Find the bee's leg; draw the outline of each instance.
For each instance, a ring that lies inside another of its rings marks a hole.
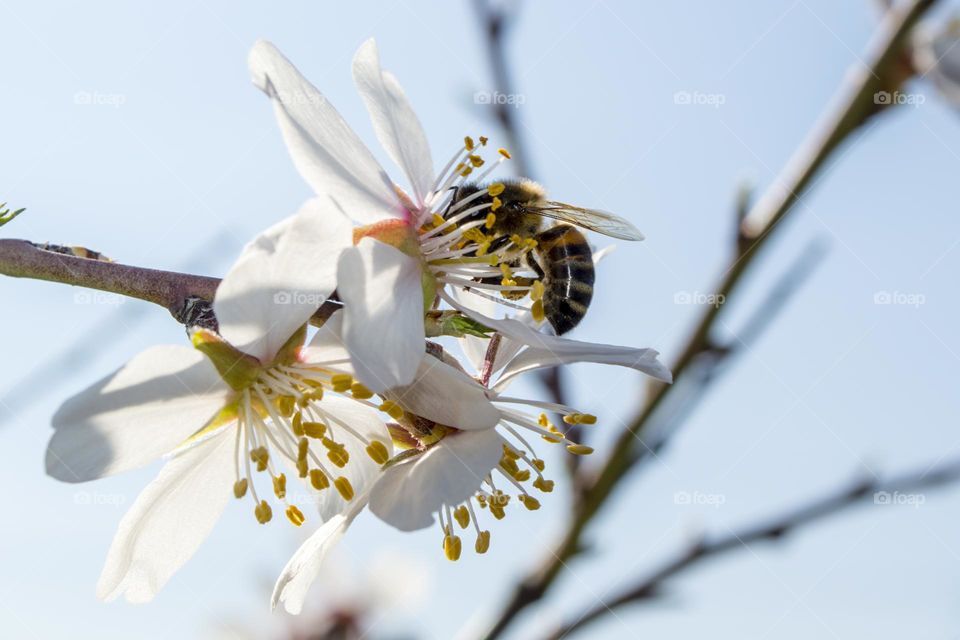
[[[543,281],[545,277],[545,273],[533,256],[533,252],[532,251],[525,254],[524,261],[529,268],[534,271],[537,275],[537,280]]]
[[[451,197],[450,201],[444,211],[442,216],[445,220],[451,208],[457,202],[459,194],[460,186],[454,186],[450,188],[453,192],[453,196]]]

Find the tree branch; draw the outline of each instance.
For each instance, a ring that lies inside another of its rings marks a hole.
[[[673,577],[708,559],[725,553],[749,548],[750,543],[762,541],[780,541],[793,532],[862,503],[865,498],[872,496],[877,504],[887,504],[893,495],[905,494],[954,482],[960,480],[960,458],[949,463],[931,466],[899,475],[886,481],[865,479],[857,481],[846,487],[753,525],[712,538],[705,537],[677,556],[666,561],[648,575],[608,600],[586,610],[549,636],[553,640],[564,638],[607,614],[628,604],[649,601],[662,592],[664,584]]]
[[[181,311],[190,298],[212,299],[220,280],[216,278],[136,267],[96,259],[84,258],[46,250],[26,240],[2,239],[0,243],[0,274],[12,277],[37,279],[73,285],[117,294],[146,301],[162,306],[175,315]]]
[[[827,161],[844,140],[878,111],[873,98],[877,90],[890,86],[890,75],[900,70],[902,44],[911,29],[936,0],[912,0],[892,6],[877,29],[864,65],[858,62],[841,87],[836,105],[826,113],[775,182],[744,218],[740,227],[741,249],[734,254],[716,289],[716,294],[728,300],[766,242],[826,165]],[[581,550],[581,536],[589,523],[610,496],[617,485],[646,452],[638,450],[636,444],[673,387],[660,384],[653,387],[644,407],[613,446],[599,473],[584,493],[559,544],[548,552],[541,565],[519,584],[485,637],[490,639],[499,637],[521,611],[543,597],[569,559]],[[680,380],[699,355],[711,347],[711,337],[722,306],[706,306],[673,369],[675,380]]]

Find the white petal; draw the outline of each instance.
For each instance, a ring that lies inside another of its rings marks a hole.
[[[64,482],[82,482],[142,466],[169,452],[200,428],[228,402],[231,392],[206,358],[196,350],[180,346],[158,346],[142,352],[120,369],[64,403],[54,415],[52,421],[55,432],[46,451],[46,471],[53,477]]]
[[[336,269],[340,253],[352,245],[352,226],[329,198],[314,198],[306,202],[296,214],[271,227],[246,246],[238,259],[219,286],[214,300],[214,309],[222,336],[238,348],[268,363],[298,328],[304,324],[336,287]]]
[[[508,319],[495,319],[484,316],[458,303],[447,295],[446,300],[470,317],[514,340],[530,345],[528,349],[522,352],[507,365],[496,384],[498,390],[504,388],[506,380],[523,371],[573,362],[592,362],[630,367],[665,382],[672,382],[672,372],[657,360],[658,353],[652,349],[643,349],[577,341],[539,332],[516,320]],[[526,352],[532,350],[531,356],[525,357]]]
[[[441,424],[464,430],[492,429],[499,421],[499,411],[487,398],[486,390],[472,378],[432,356],[426,355],[422,361],[413,384],[395,389],[390,397],[408,411]]]
[[[343,311],[337,309],[315,333],[309,342],[301,351],[302,360],[309,363],[320,364],[334,363],[337,369],[342,369],[344,373],[353,373],[350,357],[342,336]]]
[[[429,145],[420,122],[397,80],[389,73],[381,69],[376,42],[371,38],[358,49],[353,61],[353,75],[356,86],[364,101],[371,118],[377,137],[394,162],[404,170],[414,191],[418,203],[423,203],[431,190],[434,178],[434,170]]]
[[[482,482],[498,463],[502,455],[503,438],[494,430],[455,433],[446,437],[426,452],[410,461],[388,468],[374,486],[370,496],[370,510],[385,522],[403,531],[413,531],[431,526],[434,522],[434,514],[444,505],[455,506],[471,498],[480,487]]]
[[[409,384],[413,381],[425,350],[423,315],[423,297],[420,262],[390,246],[368,237],[342,254],[338,271],[338,293],[344,304],[343,337],[351,356],[358,379],[377,394],[393,387]]]
[[[122,520],[110,549],[97,588],[98,598],[109,601],[122,594],[130,602],[138,603],[150,601],[170,578],[194,553],[212,529],[230,498],[233,479],[233,430],[224,430],[219,435],[183,453],[166,464],[158,476],[139,496]]]
[[[336,514],[346,511],[358,500],[357,496],[367,494],[380,474],[380,465],[373,461],[366,452],[366,444],[349,435],[337,421],[344,423],[369,441],[378,440],[385,445],[390,456],[394,455],[392,441],[383,418],[385,414],[349,398],[329,394],[317,405],[334,419],[330,421],[331,437],[345,446],[349,455],[349,463],[341,469],[330,463],[326,457],[321,455],[321,459],[330,473],[348,478],[356,497],[348,503],[332,487],[316,493],[317,509],[321,520],[325,521]],[[317,447],[318,452],[323,450]]]
[[[569,341],[553,350],[533,348],[527,348],[509,362],[497,379],[494,389],[499,392],[507,387],[512,378],[522,373],[542,368],[580,362],[587,362],[628,367],[642,372],[664,382],[672,382],[672,372],[658,360],[658,352],[653,349],[642,349]]]
[[[269,42],[261,40],[253,46],[248,61],[254,84],[271,98],[287,147],[299,172],[318,195],[328,194],[334,198],[354,220],[366,225],[391,216],[401,217],[406,215],[394,190],[393,184],[373,156],[326,98],[302,76],[296,68]]]
[[[366,498],[358,496],[349,511],[334,516],[326,522],[301,545],[284,568],[274,588],[271,600],[273,610],[282,602],[286,611],[295,615],[300,613],[308,591],[320,572],[322,564],[328,552],[339,542],[354,519],[362,510],[366,503]]]

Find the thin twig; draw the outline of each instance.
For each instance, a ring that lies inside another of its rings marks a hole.
[[[711,538],[706,536],[683,552],[663,563],[651,573],[602,603],[592,607],[575,617],[549,637],[554,640],[564,638],[611,612],[631,603],[635,604],[650,600],[662,593],[665,583],[675,576],[710,558],[726,553],[749,548],[750,543],[761,541],[780,541],[787,535],[830,516],[847,510],[872,496],[877,504],[888,504],[893,497],[960,481],[960,459],[934,466],[926,465],[917,470],[901,474],[885,481],[878,479],[863,478],[843,488],[755,524]]]
[[[877,29],[865,65],[859,61],[846,77],[836,104],[813,130],[808,139],[767,192],[754,206],[741,225],[742,249],[733,256],[716,289],[716,295],[729,299],[762,248],[826,165],[833,152],[878,109],[873,97],[879,87],[887,86],[889,71],[900,62],[902,44],[914,25],[937,0],[910,0],[893,6]],[[657,385],[652,388],[644,407],[613,446],[599,473],[585,491],[559,544],[548,552],[541,565],[520,582],[484,637],[498,638],[524,609],[543,597],[569,559],[580,552],[583,532],[623,478],[645,453],[636,447],[652,417],[675,386]],[[701,354],[712,347],[712,336],[721,308],[707,305],[673,369],[674,379],[679,381]]]

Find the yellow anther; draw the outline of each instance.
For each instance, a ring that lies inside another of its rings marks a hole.
[[[505,511],[503,506],[496,505],[491,502],[489,506],[491,514],[498,520],[502,520],[505,516]]]
[[[511,154],[504,148],[498,148],[498,153],[502,156],[507,159],[511,159]]]
[[[485,147],[488,141],[488,138],[484,136],[479,136],[479,138],[480,144]]]
[[[354,495],[354,490],[349,480],[345,476],[341,476],[335,479],[334,484],[335,487],[344,500],[349,501],[353,499]]]
[[[564,441],[564,437],[561,435],[548,435],[544,434],[540,436],[543,440],[549,443],[556,444],[560,443]]]
[[[545,463],[542,459],[536,458],[531,461],[532,464],[538,471],[543,472],[545,468]]]
[[[267,469],[269,458],[269,451],[264,447],[259,447],[250,451],[251,461],[256,463],[257,471],[263,471]]]
[[[545,291],[543,283],[539,280],[535,280],[531,287],[530,296],[532,300],[537,301],[542,299]]]
[[[541,413],[538,419],[538,423],[541,427],[545,427],[549,426],[549,421],[547,416],[545,413]]]
[[[539,501],[531,496],[523,494],[518,497],[520,501],[528,510],[533,511],[538,510],[541,506]]]
[[[505,185],[502,183],[491,183],[487,188],[487,194],[493,197],[501,195],[505,189]]]
[[[472,172],[474,168],[470,166],[466,166],[464,169],[459,172],[459,176],[465,177],[469,176]]]
[[[464,136],[464,145],[467,151],[472,151],[475,147],[473,139],[469,136]],[[483,140],[482,136],[480,140]]]
[[[285,474],[281,473],[281,474],[273,478],[273,482],[274,492],[278,499],[283,499],[286,495],[286,478]]]
[[[503,455],[513,460],[518,460],[521,456],[519,452],[518,452],[507,444],[503,444],[502,448],[503,452]]]
[[[351,393],[354,398],[362,400],[371,398],[375,394],[359,382],[354,382],[351,386]]]
[[[272,510],[269,504],[265,501],[261,501],[255,508],[255,517],[260,524],[265,524],[272,519]]]
[[[306,460],[309,450],[309,441],[305,437],[301,437],[298,442],[298,453],[297,460]]]
[[[292,416],[296,407],[296,399],[292,396],[282,396],[276,399],[276,405],[280,414],[284,417],[288,417]]]
[[[298,437],[302,437],[304,434],[302,414],[301,412],[296,412],[298,413],[294,414],[291,426],[293,433]]]
[[[505,457],[500,460],[500,467],[505,471],[512,476],[519,471],[517,464],[514,460]]]
[[[525,482],[529,480],[531,476],[530,470],[526,469],[520,470],[517,473],[513,474],[514,479],[520,482]]]
[[[299,508],[291,504],[286,510],[286,515],[292,524],[298,527],[304,523],[305,519],[304,515]]]
[[[296,462],[296,466],[298,473],[298,477],[303,478],[307,477],[309,469],[308,464],[306,460],[299,460]]]
[[[328,449],[328,457],[331,462],[338,467],[343,468],[349,461],[349,454],[344,445],[338,443],[328,438],[323,438],[321,441],[324,446]]]
[[[579,424],[583,424],[590,425],[596,424],[597,420],[597,417],[591,414],[579,414],[578,418]]]
[[[435,212],[432,216],[432,221],[435,227],[439,227],[444,225],[447,221],[440,215]]]
[[[545,317],[545,313],[543,301],[542,299],[533,302],[531,306],[531,315],[535,322],[539,323],[544,321]]]
[[[328,488],[330,484],[329,480],[325,474],[319,469],[313,469],[309,471],[310,482],[314,489],[321,490]]]
[[[378,440],[374,440],[366,447],[366,451],[370,458],[374,460],[376,463],[381,465],[387,462],[389,458],[389,452],[385,444]]]
[[[466,506],[461,505],[453,511],[453,516],[462,529],[466,529],[470,522],[470,517],[469,512]]]
[[[532,484],[536,488],[544,493],[549,493],[553,491],[555,482],[552,480],[547,480],[539,476]]]
[[[350,374],[334,374],[331,379],[331,383],[334,391],[341,393],[351,389],[354,380]]]
[[[484,240],[483,242],[479,243],[476,251],[476,255],[481,257],[487,254],[490,246],[490,241]]]
[[[248,480],[245,478],[235,482],[233,487],[233,491],[234,495],[237,499],[244,497],[247,491],[248,487]]]
[[[462,547],[461,540],[458,536],[446,535],[444,538],[443,545],[444,553],[447,559],[451,561],[456,561],[460,558]]]
[[[494,213],[487,213],[485,220],[485,225],[484,223],[485,228],[490,229],[495,225],[497,218]]]
[[[571,444],[566,447],[567,451],[575,455],[588,455],[593,452],[593,448],[585,445],[579,444]]]
[[[487,504],[487,500],[485,495],[481,494],[476,495],[476,499],[478,503],[481,508],[486,508]]]
[[[398,420],[403,417],[404,413],[403,409],[399,405],[392,401],[386,400],[379,406],[379,410],[384,412],[394,419]]]
[[[475,549],[476,553],[480,554],[484,554],[488,551],[490,543],[490,531],[481,531],[478,535],[475,545]]]
[[[324,423],[308,421],[302,423],[302,429],[305,436],[312,438],[317,439],[321,439],[326,435],[327,427]]]
[[[530,249],[534,249],[538,247],[538,242],[536,239],[532,238],[527,238],[524,242]]]
[[[512,234],[510,237],[511,242],[515,245],[520,246],[526,243],[524,240],[519,234]]]
[[[479,167],[484,164],[484,160],[480,156],[476,155],[470,155],[469,160],[473,167]]]
[[[490,208],[491,212],[495,212],[501,208],[503,204],[501,198],[494,196]]]
[[[496,254],[491,254],[488,259],[487,263],[491,266],[496,266],[498,265],[500,261],[500,257]]]

